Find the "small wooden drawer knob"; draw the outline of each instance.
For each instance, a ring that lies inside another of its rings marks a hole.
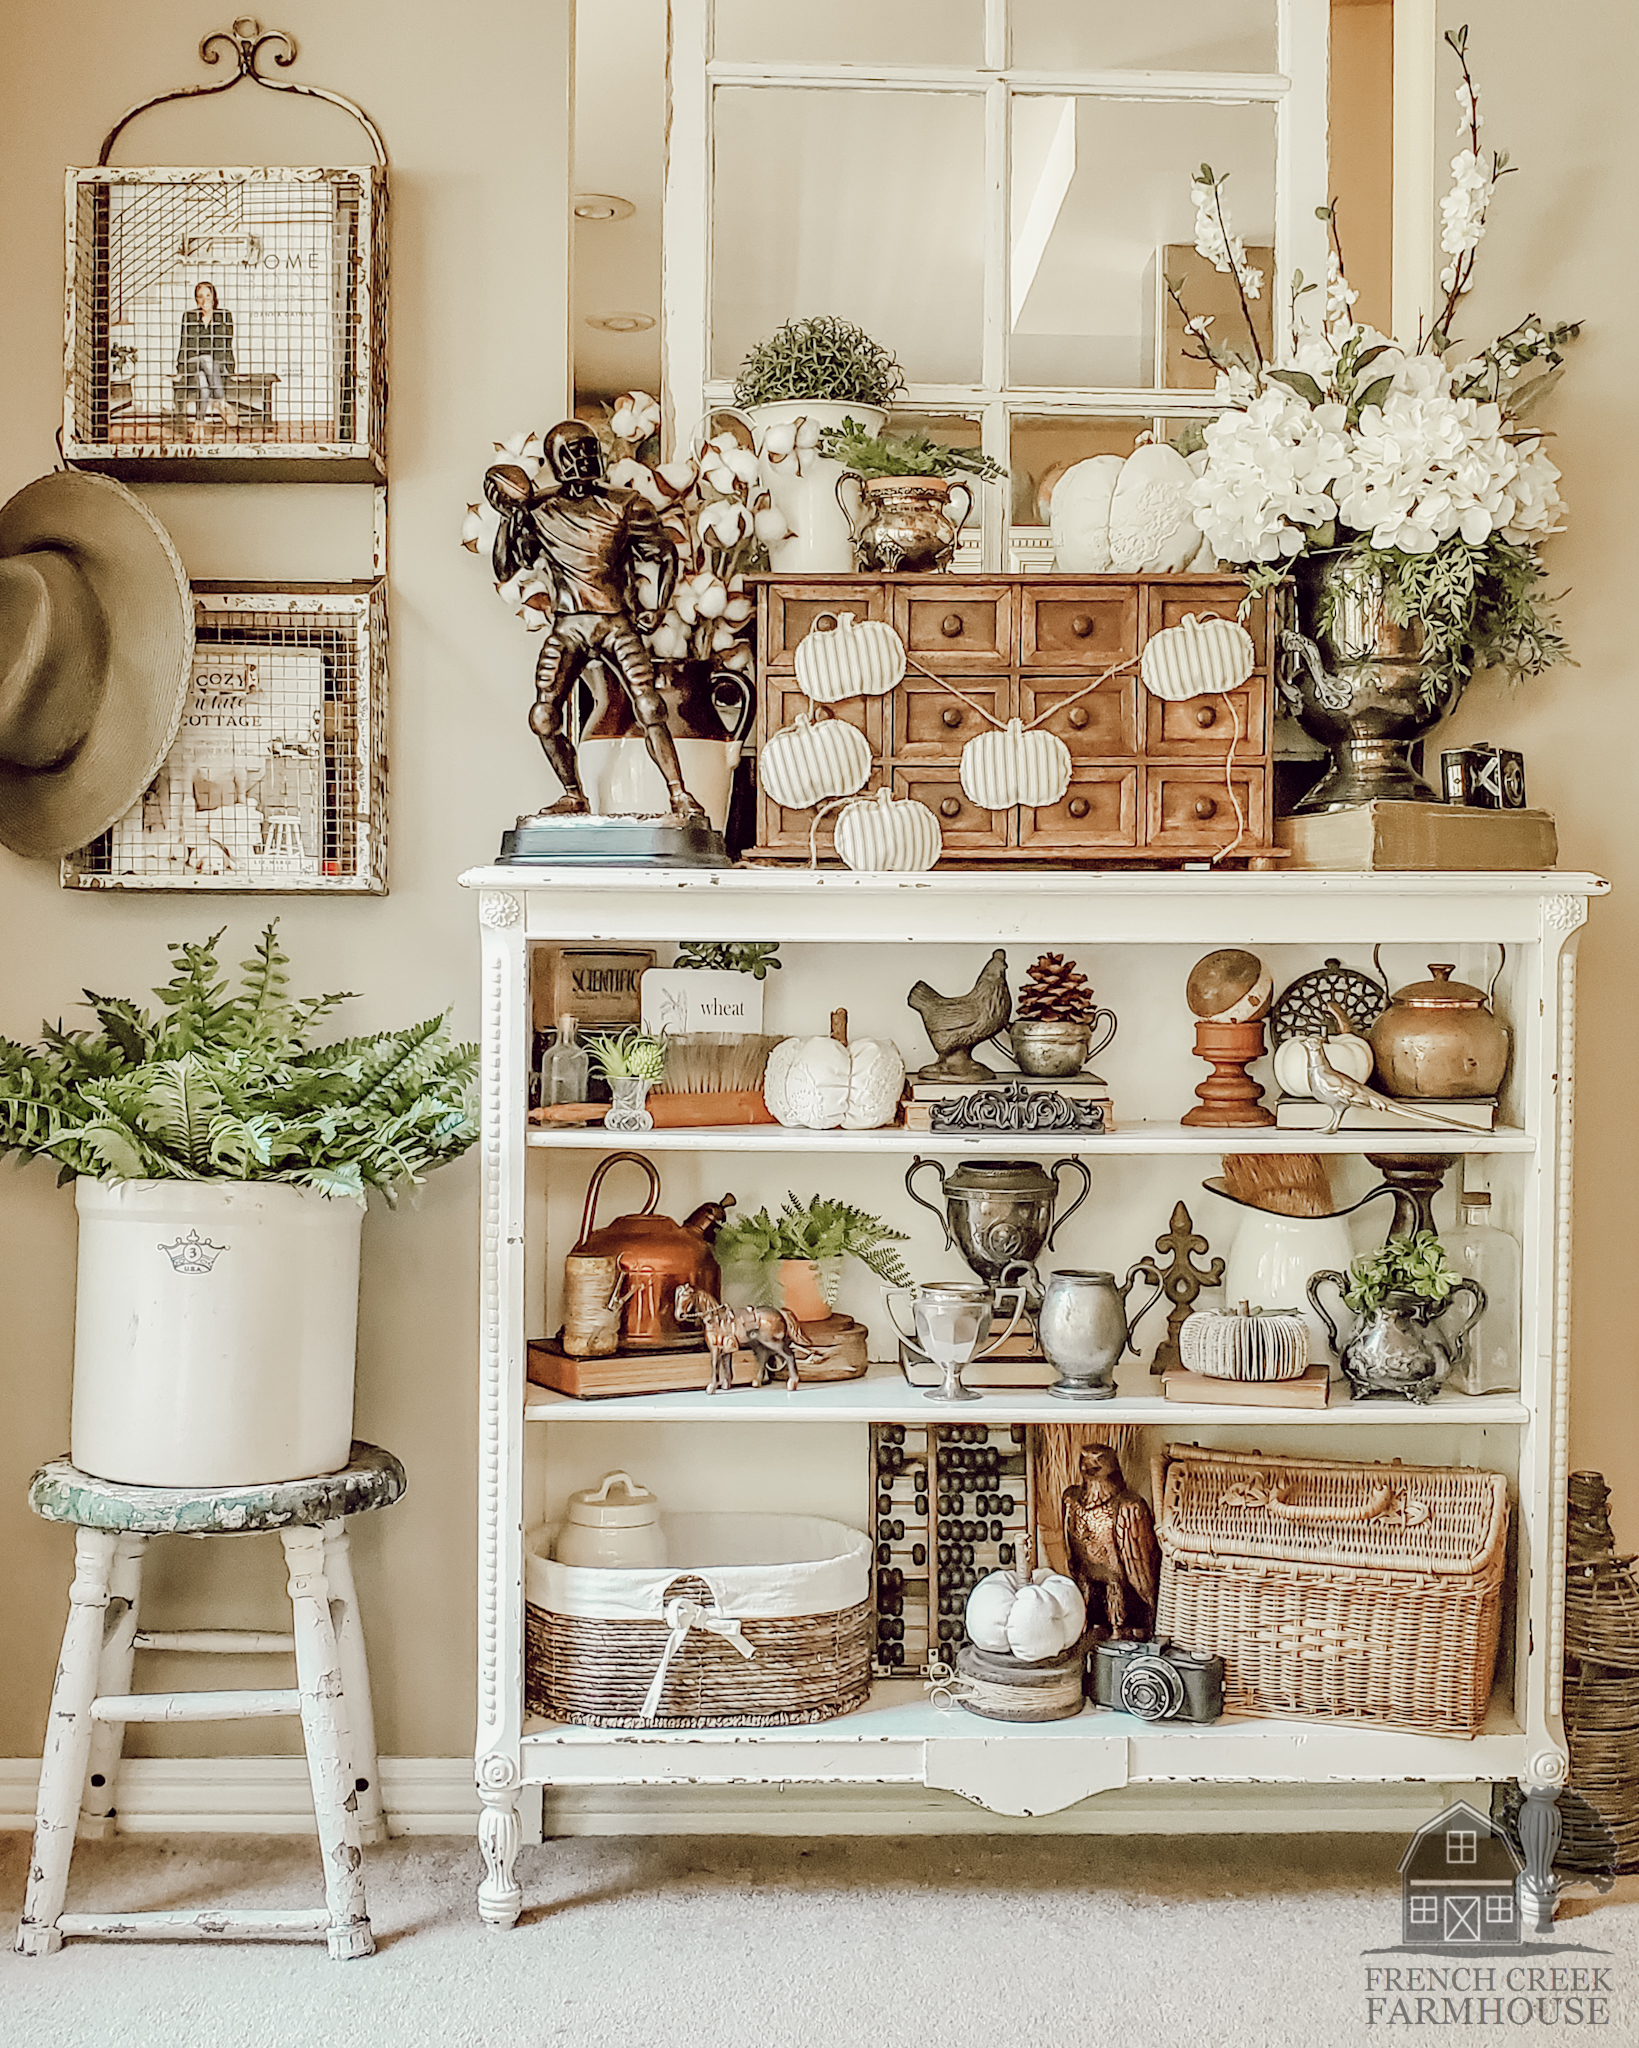
[[[939,808],[940,815],[947,819],[953,819],[961,814],[961,801],[953,797],[946,797],[940,801]]]
[[[1071,799],[1067,806],[1068,815],[1077,820],[1087,817],[1090,809],[1090,802],[1084,797],[1078,796]]]
[[[961,711],[954,708],[946,708],[942,713],[942,722],[948,728],[954,729],[959,727],[963,724],[964,715]]]
[[[1094,627],[1094,621],[1090,614],[1078,613],[1073,616],[1070,622],[1072,632],[1076,637],[1084,639],[1092,634]]]
[[[952,612],[943,617],[940,626],[940,633],[949,640],[961,637],[964,631],[964,622],[960,614]]]
[[[1193,807],[1195,818],[1203,821],[1211,819],[1216,813],[1218,807],[1215,799],[1205,796],[1196,799]]]
[[[1068,721],[1072,727],[1078,730],[1085,729],[1089,722],[1090,714],[1085,705],[1078,705],[1071,708],[1067,715]]]
[[[1195,713],[1195,719],[1199,728],[1206,729],[1212,727],[1216,722],[1217,713],[1215,707],[1209,705],[1199,707]]]

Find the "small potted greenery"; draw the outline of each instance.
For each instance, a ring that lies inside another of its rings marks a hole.
[[[790,1193],[775,1217],[765,1209],[733,1220],[719,1229],[713,1247],[722,1265],[756,1267],[765,1281],[777,1277],[783,1306],[802,1324],[825,1319],[835,1308],[844,1258],[855,1257],[887,1285],[908,1285],[909,1274],[891,1244],[909,1239],[854,1204],[814,1196],[803,1202]]]
[[[855,568],[851,523],[836,497],[844,465],[820,450],[821,431],[840,428],[850,415],[878,431],[887,424],[887,409],[904,386],[903,374],[894,356],[859,328],[834,316],[820,315],[789,321],[748,353],[734,384],[735,402],[751,432],[763,482],[787,528],[786,536],[769,544],[769,565],[780,574],[847,573]]]
[[[1003,482],[1008,472],[978,448],[935,443],[921,427],[893,435],[879,431],[850,415],[836,428],[821,433],[820,450],[841,464],[843,477],[854,479],[860,486],[863,516],[853,539],[860,567],[877,573],[922,572],[950,569],[959,533],[973,510],[973,481]],[[961,489],[966,500],[960,521],[953,521],[948,510],[952,489]]]
[[[79,1237],[71,1455],[78,1466],[108,1480],[155,1486],[247,1485],[310,1476],[344,1467],[351,1446],[360,1231],[368,1188],[388,1196],[465,1152],[478,1133],[471,1097],[479,1050],[451,1042],[442,1016],[396,1031],[316,1043],[316,1027],[347,996],[292,997],[285,955],[270,924],[233,988],[216,955],[222,936],[171,945],[175,970],[152,1012],[127,999],[86,993],[97,1029],[44,1025],[38,1046],[0,1039],[0,1151],[50,1160],[76,1189]]]
[[[1324,1322],[1357,1398],[1387,1394],[1426,1403],[1438,1390],[1467,1331],[1485,1309],[1486,1297],[1477,1283],[1460,1275],[1450,1262],[1435,1232],[1427,1230],[1388,1238],[1381,1250],[1355,1257],[1346,1276],[1333,1270],[1314,1274],[1308,1284],[1309,1299]],[[1358,1320],[1346,1343],[1320,1299],[1319,1289],[1330,1280]],[[1466,1293],[1473,1300],[1472,1312],[1460,1328],[1436,1332],[1430,1325],[1443,1316],[1454,1296]]]
[[[666,1050],[663,1039],[630,1026],[618,1032],[589,1035],[583,1042],[589,1056],[611,1088],[612,1105],[605,1118],[605,1129],[616,1131],[645,1131],[653,1128],[653,1117],[644,1105],[649,1087],[660,1081],[665,1069]]]

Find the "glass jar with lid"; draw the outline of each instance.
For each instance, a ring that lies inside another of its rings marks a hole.
[[[1475,1395],[1518,1390],[1521,1384],[1521,1249],[1514,1238],[1491,1222],[1492,1197],[1488,1191],[1464,1190],[1460,1197],[1459,1226],[1441,1234],[1441,1244],[1458,1275],[1476,1281],[1485,1292],[1486,1306],[1466,1336],[1455,1347],[1455,1362],[1446,1387]],[[1467,1313],[1466,1298],[1441,1321],[1459,1325]]]

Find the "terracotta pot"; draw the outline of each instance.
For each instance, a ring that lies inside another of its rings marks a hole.
[[[822,1295],[819,1268],[814,1260],[781,1260],[778,1264],[780,1290],[783,1306],[800,1323],[819,1322],[832,1314]]]
[[[1500,1087],[1509,1061],[1510,1035],[1506,1026],[1489,1010],[1483,990],[1452,980],[1452,965],[1430,964],[1430,980],[1401,988],[1371,1027],[1369,1036],[1382,1088],[1390,1095],[1408,1098],[1459,1099],[1494,1096]]]

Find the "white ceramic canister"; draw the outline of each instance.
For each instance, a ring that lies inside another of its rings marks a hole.
[[[650,1567],[666,1564],[666,1545],[656,1497],[622,1470],[607,1475],[598,1487],[570,1494],[565,1519],[553,1544],[553,1556],[559,1563],[589,1568]]]
[[[888,420],[884,409],[860,403],[808,399],[783,401],[745,408],[738,414],[751,426],[761,466],[761,480],[792,531],[768,550],[771,569],[780,574],[851,574],[857,570],[852,523],[837,497],[837,482],[847,472],[842,462],[810,451],[798,457],[771,458],[766,449],[767,429],[805,419],[822,430],[838,428],[850,417],[872,434],[880,434]]]
[[[362,1205],[282,1182],[100,1181],[82,1177],[76,1187],[79,1233],[71,1458],[81,1469],[106,1479],[137,1485],[195,1487],[263,1484],[333,1472],[347,1465],[351,1446]]]

